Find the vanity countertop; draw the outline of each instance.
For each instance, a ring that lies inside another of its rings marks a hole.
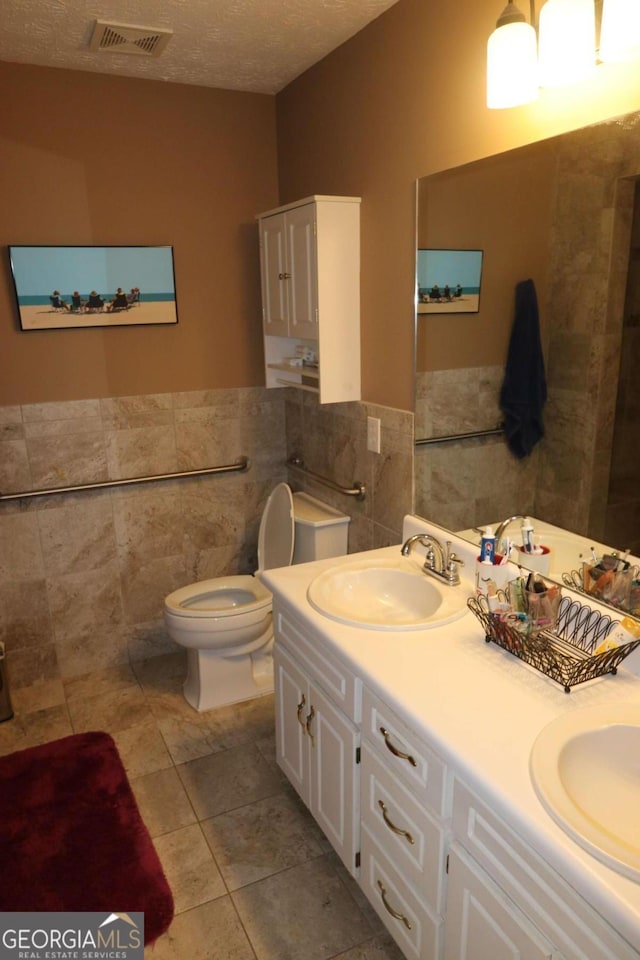
[[[539,732],[560,714],[585,707],[627,701],[640,702],[640,677],[626,669],[574,688],[568,695],[561,686],[495,645],[485,643],[483,627],[469,611],[453,623],[427,630],[385,631],[346,626],[317,613],[306,600],[307,587],[318,574],[344,561],[397,557],[400,545],[261,573],[261,578],[279,601],[308,622],[327,645],[365,684],[380,695],[417,733],[421,734],[479,795],[571,885],[615,929],[638,951],[640,943],[640,884],[611,870],[570,839],[543,809],[531,783],[528,766],[531,748]],[[465,558],[467,575],[473,561],[472,547],[452,536],[456,552]],[[405,536],[426,528],[405,525]]]

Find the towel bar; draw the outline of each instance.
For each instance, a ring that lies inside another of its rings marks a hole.
[[[109,488],[155,481],[203,476],[217,473],[238,472],[246,471],[250,465],[248,457],[241,457],[239,462],[231,464],[179,472],[106,481],[52,488],[4,494],[0,494],[0,501],[5,501],[26,498],[47,496]]]
[[[470,432],[450,435],[438,436],[427,438],[423,438],[415,440],[415,446],[421,446],[431,444],[451,442],[461,440],[472,439],[490,436],[496,436],[504,433],[504,425],[500,423],[497,427],[487,430]]]
[[[287,461],[287,465],[298,470],[333,490],[347,496],[352,496],[361,501],[365,499],[366,495],[366,484],[355,480],[352,488],[347,488],[340,486],[331,480],[315,473],[307,469],[300,458],[292,457]]]

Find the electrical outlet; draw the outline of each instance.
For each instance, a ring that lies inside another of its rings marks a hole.
[[[372,452],[380,453],[381,447],[381,419],[373,417],[367,417],[367,449]]]

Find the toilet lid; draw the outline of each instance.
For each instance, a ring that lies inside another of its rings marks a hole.
[[[259,530],[258,545],[258,570],[266,570],[291,565],[294,543],[294,524],[293,501],[291,490],[286,483],[282,482],[275,487],[269,497],[262,516]]]

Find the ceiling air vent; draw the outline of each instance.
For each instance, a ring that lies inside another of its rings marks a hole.
[[[158,57],[167,45],[174,32],[170,29],[147,27],[96,20],[93,32],[89,46],[91,50],[125,54]]]

